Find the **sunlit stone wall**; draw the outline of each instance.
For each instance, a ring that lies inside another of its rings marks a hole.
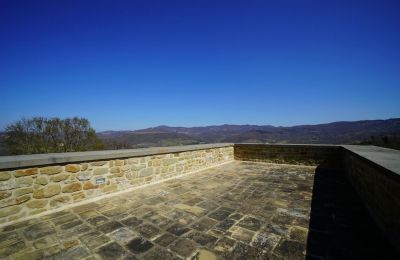
[[[231,161],[233,160],[233,146],[216,147],[204,149],[200,145],[198,150],[193,150],[128,158],[96,161],[88,161],[77,163],[62,164],[46,166],[39,165],[34,167],[4,170],[0,170],[0,223],[5,223],[77,202],[151,183],[167,179]]]

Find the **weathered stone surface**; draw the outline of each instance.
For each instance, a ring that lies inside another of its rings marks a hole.
[[[177,236],[178,236],[182,235],[190,231],[190,229],[180,224],[175,224],[173,225],[167,229],[167,231]]]
[[[34,175],[38,174],[38,168],[27,168],[29,169],[16,170],[14,176],[18,178],[19,177]]]
[[[128,249],[134,253],[139,254],[145,252],[154,246],[153,245],[153,244],[147,240],[141,237],[139,237],[132,239],[127,245]]]
[[[82,191],[83,192],[74,193],[72,196],[72,197],[74,201],[79,201],[85,199],[86,197],[85,193]]]
[[[35,184],[42,185],[46,185],[48,184],[48,180],[46,176],[38,176],[35,181]]]
[[[10,197],[12,194],[11,192],[7,191],[0,191],[0,200]]]
[[[46,167],[40,168],[40,173],[43,174],[51,175],[55,174],[60,173],[62,172],[63,168],[62,166],[50,166]]]
[[[182,239],[182,238],[173,242],[172,245],[169,246],[170,249],[175,252],[179,255],[186,258],[191,257],[189,256],[193,255],[197,248],[195,243],[194,242],[187,239]]]
[[[78,182],[76,182],[74,183],[68,184],[63,187],[62,190],[63,193],[70,193],[82,190],[82,184]]]
[[[32,200],[26,203],[26,206],[30,208],[42,208],[46,206],[48,202],[48,200],[42,199],[38,200]]]
[[[149,176],[154,174],[154,169],[152,168],[146,168],[139,170],[138,176],[141,177]]]
[[[50,200],[50,205],[51,207],[55,207],[58,206],[63,205],[71,201],[71,197],[70,197],[66,195],[60,195],[56,197],[55,197]]]
[[[34,190],[30,187],[28,188],[22,188],[14,191],[14,196],[16,197],[30,193],[34,192],[32,191]]]
[[[90,181],[86,181],[83,185],[83,189],[85,190],[96,189],[100,186],[94,184]]]
[[[90,179],[92,175],[92,173],[90,172],[81,172],[77,174],[76,178],[80,181],[90,180]]]
[[[144,165],[132,165],[131,168],[132,171],[138,171],[142,169],[146,168],[146,165],[142,164]]]
[[[95,170],[94,168],[93,175],[103,175],[108,173],[108,168],[96,168]]]
[[[118,243],[112,242],[101,247],[97,250],[97,254],[103,259],[117,259],[121,258],[126,257],[128,256],[128,252],[126,252],[124,248],[119,245]]]
[[[15,205],[17,206],[12,206],[0,209],[0,218],[16,214],[21,211],[22,207],[21,205]]]
[[[33,182],[33,178],[28,176],[26,177],[21,177],[15,180],[15,182],[17,185],[17,187],[26,187],[32,185]]]
[[[162,162],[163,166],[168,166],[172,164],[174,164],[178,162],[178,159],[176,158],[165,158],[167,159],[163,159]]]
[[[123,166],[124,164],[124,160],[115,160],[114,162],[115,166]]]
[[[80,168],[81,171],[85,171],[89,168],[89,164],[87,163],[81,163],[80,166],[81,170]]]
[[[238,224],[240,226],[246,228],[250,230],[257,231],[260,229],[261,225],[260,221],[257,219],[253,217],[246,216],[246,217],[241,220],[240,221]]]
[[[23,196],[16,197],[15,200],[15,204],[20,204],[25,202],[31,199],[31,196],[29,195],[21,195]]]
[[[118,190],[118,185],[114,184],[109,184],[111,185],[107,185],[102,188],[102,191],[106,193],[113,192],[114,192]]]
[[[61,192],[61,188],[60,184],[50,184],[42,188],[36,189],[33,192],[33,198],[39,199],[43,198],[47,198],[52,197],[60,193]]]
[[[76,164],[69,164],[65,166],[65,170],[68,172],[75,173],[80,171],[80,165]]]
[[[53,182],[58,182],[63,181],[69,178],[70,176],[70,175],[65,173],[61,173],[61,174],[54,175],[50,177],[50,181]]]
[[[111,167],[110,169],[110,173],[115,174],[116,173],[120,173],[121,171],[119,166],[115,167]]]
[[[92,161],[91,166],[102,166],[108,163],[106,162],[108,161],[95,161],[97,162],[93,162]]]
[[[10,179],[12,175],[11,174],[11,173],[7,171],[5,172],[0,172],[0,181],[4,181]]]
[[[174,208],[185,211],[196,216],[200,216],[204,214],[205,212],[206,211],[202,208],[195,206],[191,206],[184,204],[177,204],[173,206],[176,207]]]
[[[202,249],[200,249],[198,253],[191,259],[196,260],[217,260],[218,258],[213,252],[208,250]]]

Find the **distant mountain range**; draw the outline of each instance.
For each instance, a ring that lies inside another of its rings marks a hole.
[[[140,147],[163,146],[206,143],[225,142],[245,143],[243,142],[258,143],[299,143],[347,144],[362,143],[371,143],[371,141],[382,140],[385,142],[400,139],[400,118],[395,119],[381,120],[369,120],[346,122],[335,122],[326,124],[308,125],[303,125],[288,127],[277,127],[269,125],[222,125],[198,127],[171,127],[163,125],[152,128],[130,131],[105,131],[96,133],[105,142],[107,149],[136,148]]]

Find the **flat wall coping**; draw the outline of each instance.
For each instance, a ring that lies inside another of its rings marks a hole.
[[[380,147],[375,146],[353,145],[342,145],[343,148],[356,154],[364,158],[397,174],[400,175],[400,151],[398,150],[391,149]]]
[[[266,146],[285,147],[312,147],[331,148],[337,148],[341,147],[341,145],[329,144],[284,144],[266,143],[235,143],[234,146],[249,146],[247,145],[256,146]]]
[[[78,152],[56,153],[24,155],[8,156],[0,156],[0,169],[7,169],[45,165],[79,162],[90,161],[104,160],[122,158],[137,157],[161,154],[173,153],[206,149],[228,147],[234,145],[231,143],[215,143],[213,144],[187,145],[181,146],[157,147],[133,149],[113,150]]]

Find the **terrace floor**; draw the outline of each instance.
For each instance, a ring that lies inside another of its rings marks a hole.
[[[125,193],[45,216],[3,227],[0,234],[0,258],[19,259],[167,259],[301,259],[307,257],[311,259],[357,259],[396,258],[395,254],[380,234],[342,174],[323,172],[313,167],[244,162],[235,161],[231,163]]]

